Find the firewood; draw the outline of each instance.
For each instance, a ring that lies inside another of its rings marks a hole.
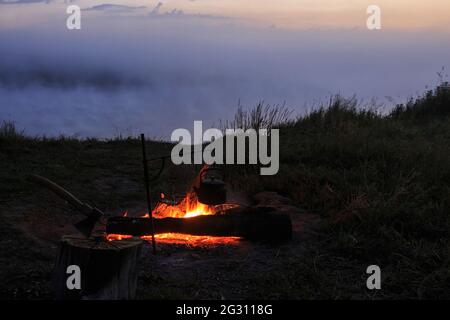
[[[201,236],[240,237],[250,240],[264,240],[273,242],[286,241],[291,239],[292,233],[292,226],[290,216],[285,213],[280,213],[273,209],[261,208],[246,208],[248,209],[230,210],[226,214],[204,215],[187,218],[164,218],[154,219],[154,226],[155,234],[170,233],[177,233]],[[120,217],[110,217],[107,222],[106,231],[109,234],[117,234],[137,236],[142,236],[151,234],[151,224],[150,219],[146,218]]]
[[[140,254],[142,245],[142,240],[135,238],[126,239],[121,241],[109,242],[101,238],[93,239],[94,238],[87,239],[83,237],[74,235],[76,236],[64,236],[61,241],[60,248],[56,264],[56,274],[55,284],[56,286],[56,299],[76,299],[99,300],[133,299],[135,296],[137,281],[137,264]],[[69,276],[67,268],[72,265],[79,266],[81,273],[81,289],[69,289],[67,285],[67,279]]]

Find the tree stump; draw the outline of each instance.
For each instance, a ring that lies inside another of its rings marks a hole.
[[[56,274],[56,299],[113,300],[133,299],[135,295],[137,283],[137,263],[140,256],[143,241],[137,238],[133,238],[110,242],[100,238],[88,239],[75,235],[70,236],[64,236],[61,240],[60,250],[57,259],[55,268]],[[81,288],[68,289],[67,280],[71,275],[68,271],[68,266],[75,265],[80,268],[80,280]]]

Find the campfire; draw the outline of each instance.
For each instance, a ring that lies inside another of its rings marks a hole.
[[[160,198],[151,215],[147,213],[141,217],[109,217],[106,227],[107,239],[111,241],[124,239],[133,236],[152,240],[153,234],[158,241],[168,243],[209,244],[234,243],[242,238],[250,240],[261,240],[274,242],[290,240],[292,229],[290,216],[279,212],[275,207],[247,206],[234,205],[227,202],[226,190],[220,168],[205,165],[195,179],[186,196],[179,202],[167,200],[163,193]]]
[[[204,204],[198,201],[197,195],[193,192],[189,192],[181,202],[177,203],[166,200],[166,195],[162,193],[159,201],[152,213],[154,218],[158,219],[167,218],[180,218],[187,219],[200,216],[205,216],[219,214],[225,210],[238,207],[238,205],[228,204],[216,205],[216,206]],[[167,233],[156,234],[155,237],[159,243],[185,244],[194,245],[208,245],[231,244],[237,243],[242,237],[226,236],[199,236],[187,234],[169,232]],[[131,235],[117,234],[108,234],[106,238],[110,241],[115,241],[133,237]],[[142,240],[151,241],[151,234],[141,236]],[[149,219],[150,215],[147,213],[141,217]],[[123,216],[127,217],[128,213],[124,212]]]
[[[237,244],[240,239],[276,243],[289,241],[292,236],[292,225],[290,215],[275,207],[262,206],[257,203],[252,206],[235,205],[229,203],[224,182],[218,168],[208,166],[204,166],[181,201],[170,200],[162,193],[156,205],[152,207],[147,169],[145,175],[147,202],[148,212],[138,217],[129,217],[126,212],[120,216],[111,216],[77,198],[67,190],[47,178],[37,175],[30,175],[30,180],[50,190],[87,217],[74,225],[80,234],[63,236],[56,264],[56,296],[62,299],[128,299],[134,297],[136,290],[137,275],[136,268],[142,245],[142,240],[151,240],[154,254],[156,251],[156,243],[180,243],[189,245],[208,244]],[[78,265],[84,274],[83,290],[71,290],[66,284],[68,266]],[[95,230],[96,225],[102,229]]]
[[[220,168],[205,165],[195,179],[186,195],[181,201],[168,200],[163,193],[156,205],[152,207],[147,187],[148,208],[152,208],[151,213],[147,212],[140,217],[128,217],[127,212],[120,216],[107,216],[100,210],[81,201],[68,191],[44,177],[33,175],[29,179],[51,190],[88,217],[74,225],[86,238],[90,238],[94,227],[100,219],[105,220],[105,230],[100,232],[103,238],[109,242],[139,237],[152,240],[153,250],[155,250],[155,239],[161,242],[170,243],[205,244],[235,243],[240,239],[275,242],[281,242],[290,240],[292,235],[292,226],[289,214],[282,212],[275,207],[234,205],[227,202],[227,193]]]

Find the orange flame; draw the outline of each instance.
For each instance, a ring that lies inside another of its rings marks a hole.
[[[174,205],[163,202],[160,201],[152,213],[154,218],[165,218],[169,217],[178,218],[189,218],[202,215],[212,215],[216,213],[215,207],[203,204],[198,201],[195,193],[191,192],[178,204]],[[235,243],[240,239],[237,237],[223,237],[201,236],[196,236],[184,234],[168,233],[154,235],[158,242],[179,244],[202,245],[207,245],[230,244]],[[107,238],[109,241],[126,239],[132,237],[127,235],[109,234],[108,233]],[[151,241],[151,235],[148,235],[141,237],[142,239]],[[147,212],[143,217],[146,218],[150,218],[150,216]],[[161,199],[165,199],[165,195],[161,193]]]
[[[197,216],[202,215],[211,215],[215,214],[214,207],[203,204],[198,201],[196,195],[192,192],[187,195],[178,205],[173,205],[162,202],[159,203],[153,211],[153,216],[157,218],[175,217],[176,218],[188,218]]]

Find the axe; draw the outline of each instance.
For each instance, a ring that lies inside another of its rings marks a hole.
[[[37,175],[32,174],[29,178],[31,181],[49,189],[50,190],[73,206],[87,217],[74,225],[81,233],[87,237],[90,237],[95,225],[104,214],[101,210],[91,206],[88,204],[81,201],[68,191],[63,188],[50,180],[44,177]]]

